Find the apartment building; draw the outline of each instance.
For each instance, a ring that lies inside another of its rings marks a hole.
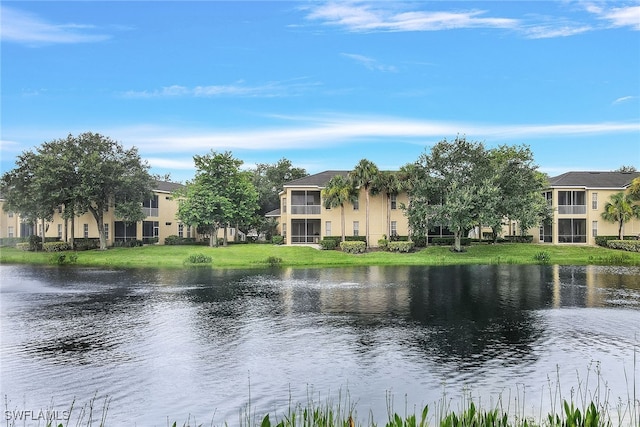
[[[604,211],[604,207],[613,194],[627,190],[633,179],[640,176],[640,172],[585,172],[568,172],[549,179],[550,186],[545,190],[544,195],[553,210],[553,218],[550,225],[541,225],[538,230],[532,230],[535,242],[559,244],[567,243],[582,244],[595,244],[595,237],[599,235],[618,235],[618,224],[603,220],[601,215]],[[634,236],[640,234],[640,219],[634,219],[624,224],[624,234]]]

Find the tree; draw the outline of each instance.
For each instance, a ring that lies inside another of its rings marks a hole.
[[[389,171],[382,171],[376,176],[372,185],[371,192],[372,195],[380,194],[384,194],[386,199],[386,207],[387,235],[391,238],[391,200],[392,196],[396,196],[403,191],[404,187],[403,183],[400,179],[398,173]]]
[[[341,211],[341,241],[345,242],[345,216],[344,205],[348,202],[354,204],[357,198],[357,191],[351,182],[342,175],[336,175],[331,178],[327,185],[322,191],[322,197],[325,208],[331,208],[340,207]]]
[[[208,234],[210,239],[210,246],[217,246],[217,236],[219,228],[234,224],[250,221],[258,208],[257,201],[258,195],[251,181],[250,173],[240,171],[240,167],[243,163],[241,160],[234,158],[230,152],[218,153],[214,151],[204,156],[194,155],[194,162],[197,168],[196,175],[193,181],[187,182],[186,186],[177,193],[179,203],[177,216],[179,220]],[[224,244],[227,244],[225,232]]]
[[[638,177],[637,177],[632,181],[630,186],[628,190],[629,192],[630,197],[631,197],[636,201],[640,201],[640,176]]]
[[[430,153],[421,155],[420,161],[430,177],[439,200],[431,200],[431,205],[428,211],[433,219],[443,225],[447,225],[454,234],[454,251],[461,252],[461,238],[464,233],[478,223],[482,215],[482,210],[486,209],[482,195],[491,191],[487,186],[491,186],[491,181],[487,178],[486,174],[489,169],[488,160],[484,146],[478,142],[469,142],[463,137],[457,137],[453,142],[449,142],[445,139],[433,146]]]
[[[624,165],[614,171],[617,172],[628,173],[637,172],[637,168],[635,166],[631,165]]]
[[[87,132],[75,137],[70,134],[67,138],[44,143],[35,153],[30,152],[18,159],[18,167],[3,177],[3,186],[12,206],[20,213],[29,218],[49,219],[57,206],[64,206],[66,218],[91,212],[96,222],[99,233],[101,249],[106,249],[106,237],[104,227],[104,212],[114,205],[116,215],[125,218],[140,219],[142,214],[141,204],[151,193],[153,181],[148,172],[149,166],[141,160],[136,148],[126,150],[116,142],[99,134]],[[22,202],[16,202],[18,198],[27,199]]]
[[[629,195],[623,192],[619,192],[614,194],[610,197],[610,201],[605,204],[604,211],[601,215],[604,220],[609,222],[618,223],[618,237],[621,241],[623,238],[623,233],[624,223],[629,221],[633,218],[640,218],[640,205],[635,204],[633,198]]]
[[[276,164],[261,163],[257,164],[255,169],[252,172],[252,181],[258,193],[259,212],[257,213],[261,216],[280,207],[280,203],[279,192],[283,190],[283,185],[288,182],[304,177],[308,175],[305,169],[301,168],[293,167],[291,161],[285,158],[281,158]]]
[[[366,206],[365,210],[366,214],[366,223],[365,228],[366,244],[368,248],[370,246],[369,225],[369,213],[370,191],[375,179],[379,173],[378,167],[372,162],[366,159],[361,159],[354,169],[354,170],[349,173],[349,178],[354,186],[365,189],[365,200]]]

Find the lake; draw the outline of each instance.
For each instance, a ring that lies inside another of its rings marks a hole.
[[[62,417],[75,398],[75,415],[93,399],[98,417],[108,397],[107,425],[167,426],[167,422],[238,425],[241,416],[261,418],[268,412],[282,416],[290,405],[332,401],[355,406],[359,420],[371,418],[384,425],[388,405],[401,414],[448,401],[454,410],[459,400],[469,395],[491,409],[500,399],[506,407],[518,406],[535,419],[557,404],[557,396],[579,399],[581,393],[616,404],[640,385],[640,368],[634,365],[640,341],[640,269],[636,267],[507,265],[421,267],[371,267],[320,269],[220,270],[198,268],[181,270],[143,269],[127,270],[0,265],[0,391],[3,397],[6,417],[23,426],[17,411],[44,411]]]

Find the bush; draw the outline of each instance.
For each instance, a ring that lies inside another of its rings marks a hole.
[[[345,236],[345,241],[349,241],[350,242],[355,241],[360,242],[364,242],[366,246],[366,236]]]
[[[98,249],[100,245],[99,239],[94,238],[92,239],[86,238],[84,239],[76,239],[74,243],[75,243],[75,249],[79,251]]]
[[[607,247],[613,249],[623,250],[633,252],[640,252],[640,240],[609,240],[607,243]]]
[[[338,241],[334,239],[326,238],[325,238],[319,242],[320,246],[323,250],[332,250],[336,249],[338,245]]]
[[[23,251],[29,251],[31,250],[30,243],[26,242],[21,242],[23,243],[18,243],[16,244],[16,248]]]
[[[595,241],[596,245],[604,247],[608,247],[608,241],[615,240],[619,240],[618,236],[596,236]],[[623,240],[627,241],[628,240],[637,240],[637,236],[623,236]]]
[[[453,246],[455,242],[455,238],[453,237],[434,237],[431,242],[435,245],[445,246],[450,245],[448,246]],[[461,238],[461,246],[468,246],[472,243],[470,238]]]
[[[362,241],[347,241],[339,243],[343,252],[349,253],[356,254],[364,253],[366,249],[366,244]]]
[[[282,262],[282,258],[273,256],[271,256],[266,259],[266,263],[269,264],[270,267],[275,267],[279,266]]]
[[[34,235],[32,235],[28,237],[29,249],[31,251],[36,251],[41,249],[42,245],[42,240],[40,236]]]
[[[504,236],[504,239],[510,242],[521,243],[532,243],[533,241],[533,235],[506,235],[508,236]]]
[[[407,253],[414,249],[414,244],[413,242],[405,241],[393,241],[388,243],[388,250],[391,252],[400,252]]]
[[[426,247],[427,241],[427,240],[426,236],[422,235],[423,236],[413,235],[415,236],[411,236],[411,241],[413,241],[416,248],[417,247]]]
[[[142,240],[120,240],[114,242],[113,247],[120,247],[125,248],[140,247],[144,245],[144,241]]]
[[[25,242],[25,238],[17,237],[7,237],[5,238],[0,238],[0,247],[15,247],[19,243],[23,243]]]
[[[76,252],[68,253],[62,253],[58,252],[56,253],[52,253],[49,259],[49,263],[60,265],[67,265],[76,263],[78,257]]]
[[[389,239],[389,241],[409,241],[409,236],[403,236],[395,234],[392,234]]]
[[[67,251],[72,249],[71,247],[68,243],[64,242],[58,242],[47,242],[43,244],[43,250],[46,252],[60,252]]]
[[[544,251],[540,251],[534,255],[534,260],[535,260],[540,264],[549,264],[550,260],[550,255],[548,252]]]
[[[195,254],[190,254],[186,260],[185,259],[185,263],[190,264],[208,264],[212,262],[212,257],[201,253],[193,253]]]
[[[382,250],[387,251],[389,248],[389,242],[387,239],[383,238],[378,240],[378,248]]]
[[[278,235],[274,235],[271,240],[272,244],[276,245],[280,245],[284,244],[284,236]]]
[[[170,235],[165,238],[164,243],[166,245],[191,245],[196,244],[196,242],[195,238],[188,238],[180,237],[176,235]]]

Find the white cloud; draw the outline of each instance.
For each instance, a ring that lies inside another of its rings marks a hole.
[[[0,6],[1,25],[0,32],[1,39],[5,41],[21,43],[33,46],[48,44],[66,44],[99,42],[110,38],[110,36],[105,34],[92,34],[89,32],[95,28],[89,25],[72,23],[60,24],[50,23],[33,14],[4,6]]]
[[[308,9],[307,19],[323,21],[327,24],[344,27],[350,31],[358,32],[379,31],[433,31],[463,28],[516,28],[519,23],[517,19],[484,17],[486,11],[478,10],[456,11],[401,11],[390,8],[389,3],[363,3],[328,2]],[[393,6],[398,7],[397,3]]]
[[[591,26],[586,25],[582,26],[562,25],[537,25],[525,29],[524,32],[528,38],[535,39],[551,38],[572,36],[594,30]]]
[[[385,65],[380,63],[376,60],[372,58],[362,55],[358,54],[342,53],[341,55],[354,60],[359,63],[365,66],[367,69],[372,70],[386,72],[396,72],[397,68],[393,66]]]
[[[640,30],[640,6],[633,6],[631,7],[612,8],[612,9],[601,13],[602,18],[611,22],[615,27],[624,27],[628,26],[633,28],[635,30]]]
[[[297,96],[311,89],[320,85],[320,83],[308,81],[305,77],[286,81],[274,81],[259,85],[253,86],[247,85],[242,81],[237,82],[229,85],[212,85],[189,87],[178,85],[174,85],[163,87],[159,89],[138,91],[133,90],[122,93],[121,95],[126,98],[160,98],[183,97],[276,97]]]
[[[612,103],[614,104],[618,104],[627,102],[639,98],[636,96],[626,96],[618,98]]]

